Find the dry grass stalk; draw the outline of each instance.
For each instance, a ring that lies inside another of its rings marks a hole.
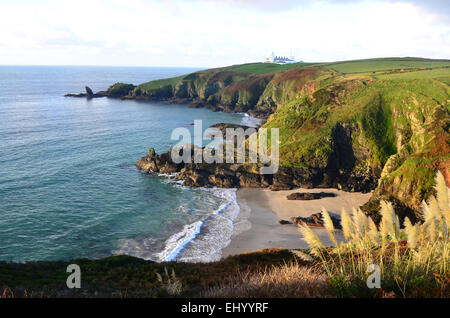
[[[313,268],[300,265],[296,262],[292,262],[281,266],[275,266],[256,273],[245,272],[230,278],[227,282],[208,289],[201,294],[200,297],[229,298],[282,298],[286,297],[299,298],[330,297],[327,288],[327,276],[318,268]]]
[[[334,260],[324,254],[323,245],[315,234],[305,224],[300,228],[305,240],[311,248],[313,257],[319,257],[325,270],[330,277],[338,275],[349,275],[363,280],[367,278],[366,270],[370,264],[376,264],[380,266],[382,273],[382,280],[395,282],[401,295],[407,296],[407,286],[409,286],[420,277],[423,281],[430,282],[441,288],[443,293],[448,292],[448,265],[450,240],[448,231],[450,216],[450,190],[446,185],[443,176],[439,171],[436,176],[436,196],[423,203],[423,214],[424,222],[413,225],[409,219],[405,218],[404,229],[400,231],[400,223],[391,203],[381,202],[381,211],[382,219],[378,230],[372,219],[363,214],[360,210],[354,210],[351,218],[345,210],[341,215],[341,220],[345,241],[338,245],[335,241],[334,232],[328,224],[327,230],[331,239],[335,244],[332,254],[338,254],[340,259]],[[326,222],[328,213],[323,213]],[[435,277],[442,277],[447,278],[439,280]]]

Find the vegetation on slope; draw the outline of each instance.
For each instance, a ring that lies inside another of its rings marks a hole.
[[[131,84],[117,83],[109,87],[106,93],[111,97],[120,97],[129,94],[135,87],[135,86]]]
[[[228,67],[221,69],[224,70],[234,72],[252,74],[264,74],[283,71],[299,67],[313,65],[317,63],[297,63],[281,65],[277,64],[269,63],[250,63],[248,64],[236,65]]]
[[[405,215],[419,211],[420,203],[433,193],[431,181],[434,170],[441,170],[450,185],[449,131],[450,123],[450,61],[413,58],[385,58],[377,59],[328,63],[279,65],[263,63],[246,64],[208,70],[174,78],[148,82],[135,87],[125,98],[142,99],[163,99],[175,102],[191,102],[191,107],[204,107],[229,112],[247,112],[251,115],[268,118],[265,128],[280,128],[280,150],[282,166],[324,170],[324,177],[338,180],[334,182],[324,180],[321,184],[339,187],[343,184],[360,183],[355,189],[367,188],[372,191],[374,182],[369,180],[380,180],[374,197],[364,210],[378,217],[374,211],[379,209],[379,200],[386,199],[393,201],[395,205],[403,208]]]
[[[449,67],[449,60],[434,60],[418,58],[378,58],[376,59],[345,61],[325,64],[327,67],[344,74],[386,71],[403,71],[409,69],[419,69],[443,67]]]
[[[229,257],[219,262],[198,264],[170,262],[166,263],[157,263],[127,256],[115,256],[97,260],[79,259],[70,261],[50,262],[31,262],[23,264],[5,263],[0,261],[0,297],[22,297],[119,297],[194,297],[215,286],[219,282],[226,282],[244,272],[251,274],[262,272],[267,268],[274,268],[286,263],[291,263],[296,261],[294,256],[286,250],[273,250],[266,250]],[[81,289],[68,289],[66,285],[67,276],[66,269],[69,264],[76,264],[80,266],[82,274],[81,281]],[[296,263],[302,265],[306,262],[297,261]]]
[[[305,165],[315,168],[324,168],[330,165],[336,165],[338,169],[358,173],[358,168],[381,177],[376,194],[380,196],[391,196],[403,202],[411,208],[417,210],[422,200],[428,197],[432,192],[431,182],[434,170],[441,169],[445,174],[449,166],[449,144],[450,106],[448,102],[450,90],[448,85],[437,80],[429,79],[392,79],[344,78],[316,91],[310,95],[303,96],[279,107],[266,124],[267,128],[280,128],[281,146],[280,150],[281,162],[286,165]],[[336,137],[336,129],[344,126],[344,133]],[[347,156],[336,156],[336,148],[340,148]]]

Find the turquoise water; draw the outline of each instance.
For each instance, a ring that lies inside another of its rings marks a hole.
[[[233,190],[218,190],[190,189],[169,182],[167,178],[142,174],[133,165],[153,146],[158,152],[167,150],[177,142],[169,140],[172,130],[178,126],[192,129],[191,122],[202,118],[204,128],[218,122],[240,123],[245,117],[241,114],[216,113],[205,109],[189,109],[184,105],[169,105],[161,103],[143,103],[103,98],[90,100],[62,97],[67,92],[82,92],[86,84],[95,91],[107,88],[111,83],[120,82],[137,83],[189,73],[194,69],[157,68],[77,67],[0,67],[0,260],[20,262],[36,260],[65,260],[84,257],[96,258],[123,253],[156,260],[180,259],[191,260],[207,259],[213,255],[219,255],[232,230],[232,218],[238,213]]]

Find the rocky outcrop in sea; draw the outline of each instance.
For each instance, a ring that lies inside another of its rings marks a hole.
[[[148,155],[144,156],[137,162],[136,166],[141,170],[148,173],[163,174],[172,174],[176,180],[181,180],[184,186],[199,187],[213,186],[221,188],[235,188],[244,187],[269,188],[274,191],[279,190],[289,190],[295,188],[340,188],[347,191],[370,192],[376,185],[376,179],[369,175],[364,178],[355,178],[351,176],[337,174],[337,171],[329,171],[312,168],[281,166],[276,174],[260,174],[261,164],[215,163],[194,163],[194,147],[191,148],[191,163],[174,163],[171,158],[171,152],[166,152],[158,155],[153,148],[149,149]]]

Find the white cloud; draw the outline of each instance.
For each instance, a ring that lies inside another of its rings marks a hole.
[[[318,3],[307,0],[299,1],[276,1],[198,0],[185,1],[117,0],[111,1],[101,0],[61,1],[49,0],[37,3],[22,0],[8,4],[0,3],[0,64],[46,64],[192,66],[208,67],[256,61],[261,60],[273,51],[288,55],[293,48],[297,57],[310,61],[327,61],[384,56],[420,56],[434,58],[450,58],[450,22],[435,10],[441,1],[434,1],[435,5],[419,6],[417,0],[401,1],[360,1],[354,0],[338,1],[324,0]],[[449,6],[442,6],[440,12],[445,12]]]

